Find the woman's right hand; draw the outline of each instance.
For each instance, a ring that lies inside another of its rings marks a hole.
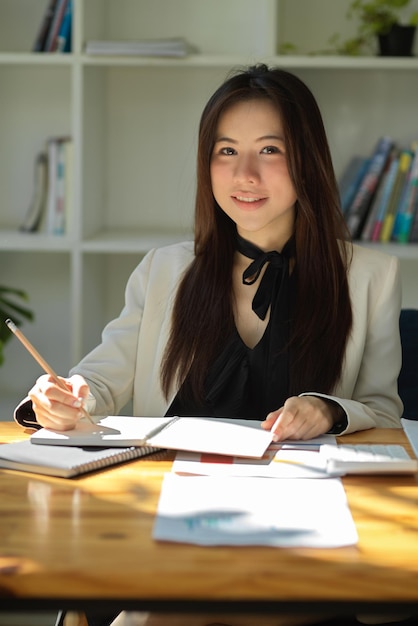
[[[69,378],[60,378],[64,383],[67,391],[57,385],[51,376],[47,375],[42,375],[37,380],[35,384],[29,392],[28,396],[32,402],[32,406],[36,416],[37,421],[42,427],[65,431],[73,428],[76,424],[84,415],[82,407],[89,394],[89,387],[84,378],[79,375],[75,375]]]

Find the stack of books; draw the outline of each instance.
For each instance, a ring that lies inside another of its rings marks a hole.
[[[111,40],[95,40],[87,41],[85,48],[86,54],[93,55],[101,55],[142,56],[173,57],[184,57],[192,53],[196,52],[196,48],[190,44],[183,38],[177,38],[155,39],[129,40],[123,40],[119,41]]]
[[[72,48],[71,42],[72,26],[72,4],[73,0],[49,0],[48,5],[42,17],[39,27],[32,49],[33,52],[59,52],[64,53],[71,52]]]
[[[377,143],[369,156],[353,156],[339,182],[342,209],[351,235],[355,239],[386,243],[390,242],[407,243],[418,242],[418,141],[407,148],[399,147],[390,137],[382,136]]]

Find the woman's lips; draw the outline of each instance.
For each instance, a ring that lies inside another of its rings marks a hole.
[[[248,196],[237,194],[236,195],[232,195],[232,199],[236,205],[240,207],[248,210],[255,209],[261,206],[268,198],[261,196]]]

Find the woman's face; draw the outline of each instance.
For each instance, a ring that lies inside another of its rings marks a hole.
[[[293,232],[296,195],[288,170],[281,118],[271,102],[267,99],[238,102],[227,109],[220,117],[213,150],[210,169],[213,194],[219,206],[236,224],[239,234],[265,250],[275,249],[280,251]]]

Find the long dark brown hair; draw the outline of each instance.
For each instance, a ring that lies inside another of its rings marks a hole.
[[[217,204],[211,191],[210,165],[219,119],[227,108],[238,102],[261,98],[272,101],[282,120],[289,174],[297,195],[295,218],[295,252],[296,304],[292,321],[290,385],[289,396],[308,391],[330,393],[340,378],[346,345],[352,323],[352,314],[347,277],[350,259],[349,246],[342,243],[349,237],[340,209],[339,196],[328,143],[320,111],[312,93],[298,77],[284,70],[258,65],[235,73],[222,84],[208,101],[200,120],[197,163],[197,186],[195,212],[195,257],[180,283],[174,306],[171,332],[161,368],[162,388],[168,398],[171,389],[186,379],[188,396],[198,400],[203,399],[204,381],[210,364],[220,352],[234,325],[232,301],[232,270],[235,245],[236,225]]]

